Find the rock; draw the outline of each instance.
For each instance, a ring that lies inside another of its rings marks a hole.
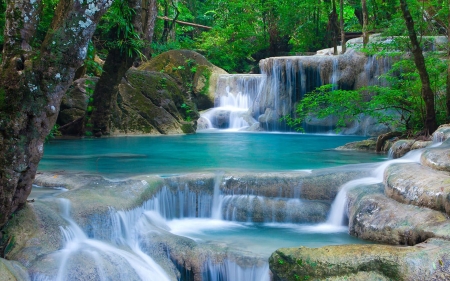
[[[336,150],[347,150],[366,151],[370,151],[373,152],[374,150],[375,152],[377,139],[375,138],[370,138],[370,139],[348,143],[342,146],[337,147]]]
[[[390,150],[390,154],[392,155],[392,158],[399,158],[403,156],[410,151],[412,147],[415,142],[414,140],[397,140],[392,146]]]
[[[450,124],[442,124],[444,125],[440,125],[437,130],[433,133],[432,137],[434,142],[442,142],[448,139],[450,135]]]
[[[384,195],[384,189],[382,184],[377,185],[361,186],[352,189],[347,192],[348,201],[349,233],[351,235],[363,239],[382,243],[398,245],[414,245],[422,242],[430,238],[442,238],[450,240],[450,220],[443,213],[425,208],[403,204],[389,198]]]
[[[192,91],[193,95],[193,101],[197,106],[198,110],[204,110],[214,106],[214,96],[218,75],[223,74],[227,74],[227,72],[213,65],[203,56],[196,52],[188,50],[172,50],[161,54],[142,64],[138,69],[140,70],[160,72],[161,71],[173,78],[183,93]]]
[[[423,152],[421,156],[420,161],[422,165],[427,166],[433,169],[441,171],[450,172],[450,155],[449,151],[450,147],[450,140],[447,139],[444,143],[437,147],[428,148]]]
[[[419,164],[415,163],[405,163],[401,164],[392,164],[386,169],[384,174],[385,192],[387,196],[399,202],[428,208],[450,214],[450,176],[446,173],[425,168]]]
[[[84,117],[88,107],[89,99],[93,92],[95,86],[95,82],[99,79],[97,78],[81,78],[74,81],[72,85],[63,97],[61,104],[60,111],[58,116],[57,123],[60,126],[66,126],[60,130],[64,135],[80,135],[82,130],[83,122],[85,120],[81,119]],[[79,122],[75,122],[73,121],[79,120]],[[73,122],[75,124],[68,124]]]
[[[126,82],[122,82],[119,86],[119,91],[117,107],[113,113],[112,124],[112,135],[131,134],[179,134],[183,133],[183,127],[188,133],[190,131],[183,121],[188,120],[197,120],[198,116],[195,106],[189,99],[189,94],[183,93],[178,87],[176,83],[171,77],[164,73],[145,71],[130,69],[126,74]]]
[[[15,261],[11,261],[0,258],[0,281],[27,281],[31,280],[27,271],[20,263]]]
[[[351,245],[329,246],[318,248],[308,248],[304,247],[294,248],[282,248],[273,253],[269,259],[269,264],[275,281],[286,280],[410,280],[448,280],[450,276],[450,241],[435,239],[430,239],[425,242],[412,247],[405,247],[381,245]]]

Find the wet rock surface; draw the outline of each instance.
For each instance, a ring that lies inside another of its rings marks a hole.
[[[385,172],[385,192],[387,196],[396,200],[399,202],[428,208],[450,214],[450,175],[441,171],[433,170],[416,163],[405,163],[401,164],[394,164],[388,167]]]
[[[352,280],[448,280],[450,276],[450,242],[446,240],[430,239],[426,242],[410,247],[379,245],[350,245],[330,246],[318,248],[308,248],[304,247],[294,248],[282,248],[273,253],[269,260],[274,280],[347,280],[347,276]]]
[[[446,239],[450,239],[450,221],[446,215],[440,212],[405,204],[400,203],[385,196],[384,192],[384,188],[382,184],[377,185],[361,186],[348,191],[349,233],[353,236],[363,239],[383,243],[397,245],[415,245],[433,237]]]

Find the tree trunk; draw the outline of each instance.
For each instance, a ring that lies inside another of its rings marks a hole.
[[[420,77],[422,85],[421,91],[422,93],[422,97],[425,103],[425,112],[424,129],[427,134],[431,134],[437,129],[437,125],[434,101],[434,93],[431,88],[429,77],[426,67],[422,49],[419,44],[415,30],[414,26],[414,22],[410,13],[407,5],[406,0],[400,0],[401,8],[408,32],[409,37],[411,42],[414,61]]]
[[[91,116],[90,122],[92,122],[94,136],[98,137],[110,134],[110,124],[113,106],[117,99],[118,86],[126,72],[132,65],[136,57],[136,54],[129,55],[127,50],[121,50],[118,48],[110,49],[104,64],[102,74],[94,89],[93,98],[93,105],[94,109]],[[142,14],[141,0],[129,0],[128,4],[135,12],[132,21],[134,31],[142,36]],[[114,29],[109,32],[113,38],[118,31]]]
[[[341,44],[342,48],[341,52],[343,55],[346,51],[346,42],[344,26],[344,1],[342,0],[340,0],[340,24],[341,40]]]
[[[363,46],[366,47],[369,41],[368,26],[368,13],[366,0],[361,0],[362,11],[363,19],[363,26],[362,30],[363,36]]]
[[[447,118],[447,122],[450,122],[450,1],[447,0],[448,11],[447,34],[447,49],[448,53],[447,64],[447,69],[446,98]]]
[[[332,13],[330,21],[331,21],[332,40],[333,45],[334,55],[338,55],[337,44],[338,29],[338,25],[337,21],[338,19],[336,5],[336,0],[332,0]]]
[[[115,48],[110,50],[105,61],[102,74],[95,86],[93,97],[93,106],[94,108],[90,120],[87,122],[91,122],[93,126],[93,132],[94,136],[99,137],[110,134],[110,125],[112,113],[117,97],[118,85],[119,85],[127,70],[132,66],[134,59],[133,57],[129,57],[127,53]]]
[[[143,0],[143,8],[142,19],[144,20],[145,24],[143,28],[143,35],[142,39],[145,41],[147,46],[142,52],[145,57],[149,59],[151,55],[151,46],[150,46],[153,41],[154,30],[155,28],[155,24],[158,12],[157,7],[157,1],[155,0]]]
[[[31,190],[38,164],[43,154],[43,142],[55,123],[59,110],[62,97],[72,82],[75,72],[84,61],[88,44],[102,15],[110,5],[112,1],[100,0],[94,0],[95,10],[89,9],[92,5],[81,5],[82,1],[60,0],[55,11],[55,15],[50,28],[52,32],[48,32],[39,52],[32,52],[29,41],[35,35],[39,11],[42,4],[41,0],[8,0],[7,5],[3,59],[0,72],[0,228],[5,225],[10,215],[18,208],[24,205]]]

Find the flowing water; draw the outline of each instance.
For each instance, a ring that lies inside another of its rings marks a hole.
[[[269,280],[268,256],[278,248],[303,246],[318,247],[325,245],[356,243],[368,243],[347,235],[347,229],[340,224],[316,224],[301,215],[302,209],[311,206],[330,206],[326,203],[304,200],[299,197],[299,191],[294,191],[290,197],[268,198],[250,193],[225,194],[219,189],[223,178],[223,172],[217,172],[212,193],[196,192],[182,185],[175,190],[164,187],[152,198],[136,209],[125,211],[111,209],[108,219],[90,222],[90,230],[83,229],[70,217],[68,200],[62,200],[62,216],[69,224],[61,229],[65,241],[63,249],[56,254],[60,263],[57,276],[34,275],[34,280],[71,280],[70,273],[72,263],[77,255],[86,255],[100,280],[120,279],[137,280],[166,280],[171,279],[142,246],[148,229],[160,229],[179,236],[190,238],[200,245],[226,246],[227,257],[221,260],[211,257],[204,260],[202,281],[245,280]],[[45,146],[45,155],[40,165],[40,171],[51,170],[81,171],[91,173],[98,173],[110,178],[123,178],[139,174],[157,174],[164,178],[176,174],[203,171],[282,171],[305,170],[369,162],[378,162],[384,159],[383,155],[337,151],[331,149],[346,143],[363,139],[362,137],[296,134],[215,133],[180,136],[146,137],[128,137],[103,139],[61,140],[53,141]],[[254,221],[257,210],[255,206],[264,206],[264,220]],[[243,262],[231,252],[253,257],[255,263]],[[119,273],[111,269],[110,263],[121,264],[124,270]],[[178,280],[189,280],[188,273]],[[39,188],[35,187],[34,191],[40,198]],[[49,197],[66,191],[60,190]]]

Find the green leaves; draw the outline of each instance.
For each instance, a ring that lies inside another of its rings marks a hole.
[[[103,17],[98,27],[98,31],[101,37],[105,39],[104,47],[108,49],[116,48],[125,53],[130,57],[139,56],[141,60],[146,59],[141,51],[145,46],[145,42],[140,37],[139,33],[134,30],[133,19],[135,12],[128,4],[128,1],[124,0],[115,0],[109,10]]]

